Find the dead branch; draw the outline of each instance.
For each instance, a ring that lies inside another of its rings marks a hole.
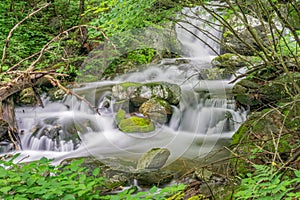
[[[52,85],[57,87],[61,89],[67,94],[73,95],[74,96],[80,100],[84,102],[90,107],[94,110],[100,115],[102,114],[100,113],[98,108],[91,103],[83,97],[82,97],[68,89],[61,85],[60,81],[56,79],[50,75],[49,74],[44,76],[46,78],[50,81]]]
[[[11,29],[6,39],[6,42],[4,46],[3,53],[1,61],[1,65],[5,64],[4,63],[5,58],[6,56],[6,52],[10,42],[10,38],[11,38],[13,33],[18,27],[18,26],[28,19],[32,16],[39,12],[50,5],[50,3],[47,3],[45,4],[41,7],[35,11],[31,13],[24,18]],[[2,67],[0,70],[2,71]]]

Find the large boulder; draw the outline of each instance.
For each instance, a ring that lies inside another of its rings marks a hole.
[[[238,55],[236,54],[227,53],[219,56],[216,56],[211,62],[212,66],[214,67],[223,68],[227,68],[235,70],[239,68],[247,66],[248,64],[246,61],[246,60],[245,56]]]
[[[116,117],[116,121],[118,128],[122,131],[126,133],[139,133],[150,132],[156,129],[153,123],[149,118],[140,116],[127,116],[124,110],[121,109],[117,112]]]
[[[299,136],[300,112],[300,105],[299,98],[296,97],[294,103],[289,103],[281,102],[277,104],[281,106],[274,108],[267,108],[257,112],[253,112],[248,116],[246,120],[235,133],[232,138],[232,147],[235,154],[242,158],[247,158],[251,163],[260,164],[265,163],[269,160],[271,163],[271,159],[275,163],[284,163],[292,157],[297,152],[293,150],[299,145],[300,134]],[[249,162],[245,162],[241,159],[233,160],[232,164],[236,166],[237,172],[241,175],[245,175],[252,169],[253,165],[249,165]],[[290,164],[299,169],[299,163],[295,162],[294,164]],[[275,151],[279,160],[273,160],[274,156]],[[273,143],[275,139],[277,143]]]
[[[138,161],[137,168],[137,170],[149,169],[156,170],[154,169],[159,169],[162,167],[163,167],[167,160],[170,155],[170,151],[168,149],[164,148],[153,148],[144,154],[142,156]]]
[[[127,100],[129,99],[134,106],[138,107],[143,103],[148,100],[155,97],[168,101],[171,104],[175,105],[179,104],[179,103],[181,96],[181,90],[179,86],[178,85],[165,82],[152,82],[143,84],[139,83],[131,82],[124,82],[126,83],[117,84],[112,87],[112,96],[118,101],[123,100]]]
[[[159,123],[163,124],[168,122],[170,117],[172,113],[172,109],[169,103],[165,100],[157,98],[152,98],[142,104],[139,109],[139,112],[148,117],[152,120]]]
[[[288,100],[294,92],[294,87],[289,78],[287,74],[282,74],[273,80],[263,81],[254,79],[244,79],[237,83],[235,85],[232,90],[234,96],[236,101],[239,105],[246,106],[250,106],[251,110],[258,109],[265,107],[265,105],[270,104],[274,104],[279,101],[283,102]],[[300,73],[295,72],[292,74],[294,80],[296,84],[300,85]]]
[[[140,185],[157,185],[169,183],[173,178],[175,174],[167,170],[161,169],[164,166],[170,155],[170,151],[168,149],[164,148],[153,148],[147,152],[141,156],[141,157],[138,161],[136,169],[135,177]]]

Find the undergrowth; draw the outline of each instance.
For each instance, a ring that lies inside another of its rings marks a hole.
[[[28,163],[14,163],[14,159],[19,155],[15,155],[10,161],[0,161],[0,199],[10,200],[45,199],[61,199],[65,200],[80,199],[86,200],[91,199],[164,199],[183,189],[185,185],[174,185],[161,189],[154,186],[149,190],[145,192],[137,192],[134,187],[112,195],[105,194],[105,191],[110,191],[114,189],[109,187],[109,180],[101,176],[101,172],[99,168],[90,169],[83,165],[85,159],[78,159],[74,160],[65,166],[55,166],[51,165],[51,160],[44,158]]]

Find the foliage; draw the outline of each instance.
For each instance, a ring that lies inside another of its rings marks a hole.
[[[107,195],[103,194],[108,185],[110,185],[107,179],[101,176],[99,168],[90,169],[83,165],[85,159],[75,159],[70,164],[63,166],[54,166],[50,164],[51,160],[44,158],[40,160],[22,164],[16,164],[12,161],[19,155],[15,155],[10,161],[0,161],[0,198],[9,199],[25,200],[26,199],[63,199],[67,200],[72,199],[138,199],[142,198],[149,199],[161,199],[169,196],[183,189],[184,185],[174,185],[161,189],[154,187],[146,192],[137,192],[131,188],[122,192],[112,195]]]
[[[78,9],[78,1],[73,0],[71,1],[64,0],[62,1],[56,1],[47,8],[32,16],[17,27],[10,39],[7,54],[4,65],[2,66],[3,70],[7,69],[21,60],[37,52],[50,40],[60,32],[80,23]],[[0,22],[0,29],[2,34],[0,36],[0,47],[1,45],[0,53],[2,56],[3,51],[2,47],[4,47],[8,34],[15,25],[35,10],[37,10],[42,4],[48,1],[38,1],[40,2],[31,1],[29,4],[28,1],[13,1],[5,0],[0,2],[0,11],[2,16]],[[62,49],[58,48],[61,44],[51,47],[53,53],[48,53],[48,59],[53,60],[58,59],[58,55],[62,55]],[[24,62],[23,67],[27,67],[31,62]]]
[[[184,189],[185,185],[181,184],[182,185],[174,185],[166,187],[162,189],[158,188],[155,186],[154,186],[147,191],[143,191],[135,193],[136,189],[137,188],[133,188],[126,190],[125,190],[117,195],[118,196],[107,196],[107,199],[116,200],[124,199],[128,200],[145,199],[156,199],[154,200],[166,199],[166,198],[171,196]]]
[[[286,176],[282,173],[278,172],[273,166],[261,165],[254,165],[256,170],[253,174],[249,173],[247,178],[242,179],[242,181],[238,189],[238,191],[234,196],[238,199],[253,199],[266,200],[270,199],[271,200],[290,199],[296,199],[300,198],[300,192],[294,191],[295,185],[299,184],[300,180],[300,171],[296,170],[292,171],[294,178],[290,179],[290,177]]]
[[[167,18],[175,14],[174,10],[178,10],[180,8],[177,6],[169,10],[165,7],[160,5],[159,0],[139,0],[141,1],[129,0],[124,1],[122,0],[105,0],[107,1],[102,1],[99,5],[98,1],[94,1],[95,7],[92,2],[87,8],[84,16],[89,16],[91,15],[96,16],[94,20],[90,21],[92,25],[100,27],[108,36],[112,36],[118,34],[122,32],[145,27],[152,26],[158,26],[159,23],[164,22]]]
[[[50,160],[43,158],[39,161],[32,162],[25,164],[14,164],[12,159],[8,162],[2,162],[3,166],[0,166],[0,196],[5,199],[58,199],[56,198],[65,199],[74,199],[78,198],[85,199],[93,199],[99,197],[99,188],[105,186],[105,180],[103,177],[99,177],[99,168],[94,169],[91,176],[87,176],[88,170],[86,167],[81,166],[84,160],[82,159],[73,161],[67,166],[61,168],[50,165]]]

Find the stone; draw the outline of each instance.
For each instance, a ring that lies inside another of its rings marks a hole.
[[[141,156],[141,157],[138,161],[137,166],[137,170],[150,169],[152,169],[153,170],[162,168],[168,159],[169,155],[170,157],[170,152],[168,149],[164,148],[153,148],[147,152]]]
[[[144,170],[142,170],[137,173],[134,176],[138,183],[138,185],[149,186],[157,185],[161,185],[169,183],[173,180],[175,174],[169,171],[158,170],[154,171]]]
[[[119,110],[116,115],[115,119],[117,124],[120,124],[121,120],[125,119],[126,112],[122,109],[119,109]]]
[[[53,94],[53,99],[54,101],[59,100],[61,100],[67,95],[65,91],[61,89],[56,90]]]
[[[181,89],[178,85],[165,82],[154,82],[142,84],[141,83],[129,82],[124,82],[126,83],[117,84],[112,87],[112,96],[118,101],[123,100],[127,100],[129,99],[132,104],[136,107],[139,107],[143,103],[148,100],[152,98],[157,97],[165,100],[174,105],[178,105],[181,98]]]
[[[21,91],[19,95],[19,103],[26,105],[35,105],[37,102],[34,90],[30,87],[31,88],[27,88]]]
[[[156,98],[152,98],[145,102],[140,106],[139,111],[141,113],[145,116],[149,117],[151,120],[162,124],[167,123],[172,113],[172,109],[169,103],[166,101],[162,99]]]
[[[288,100],[291,96],[291,90],[292,92],[294,87],[289,78],[287,74],[282,74],[277,77],[273,80],[264,81],[253,79],[244,79],[234,85],[232,92],[238,105],[249,106],[251,110],[263,108],[266,104],[273,104],[279,101],[283,102]],[[297,85],[300,85],[300,73],[294,72],[292,75],[294,80]]]
[[[226,53],[226,54],[221,55],[214,58],[211,62],[211,63],[213,67],[224,68],[231,68],[236,69],[247,66],[248,65],[245,60],[246,58],[243,56],[235,54],[230,53]]]
[[[133,116],[131,117],[120,120],[118,126],[120,130],[126,133],[141,133],[150,132],[156,129],[153,123],[150,119],[141,117]]]

